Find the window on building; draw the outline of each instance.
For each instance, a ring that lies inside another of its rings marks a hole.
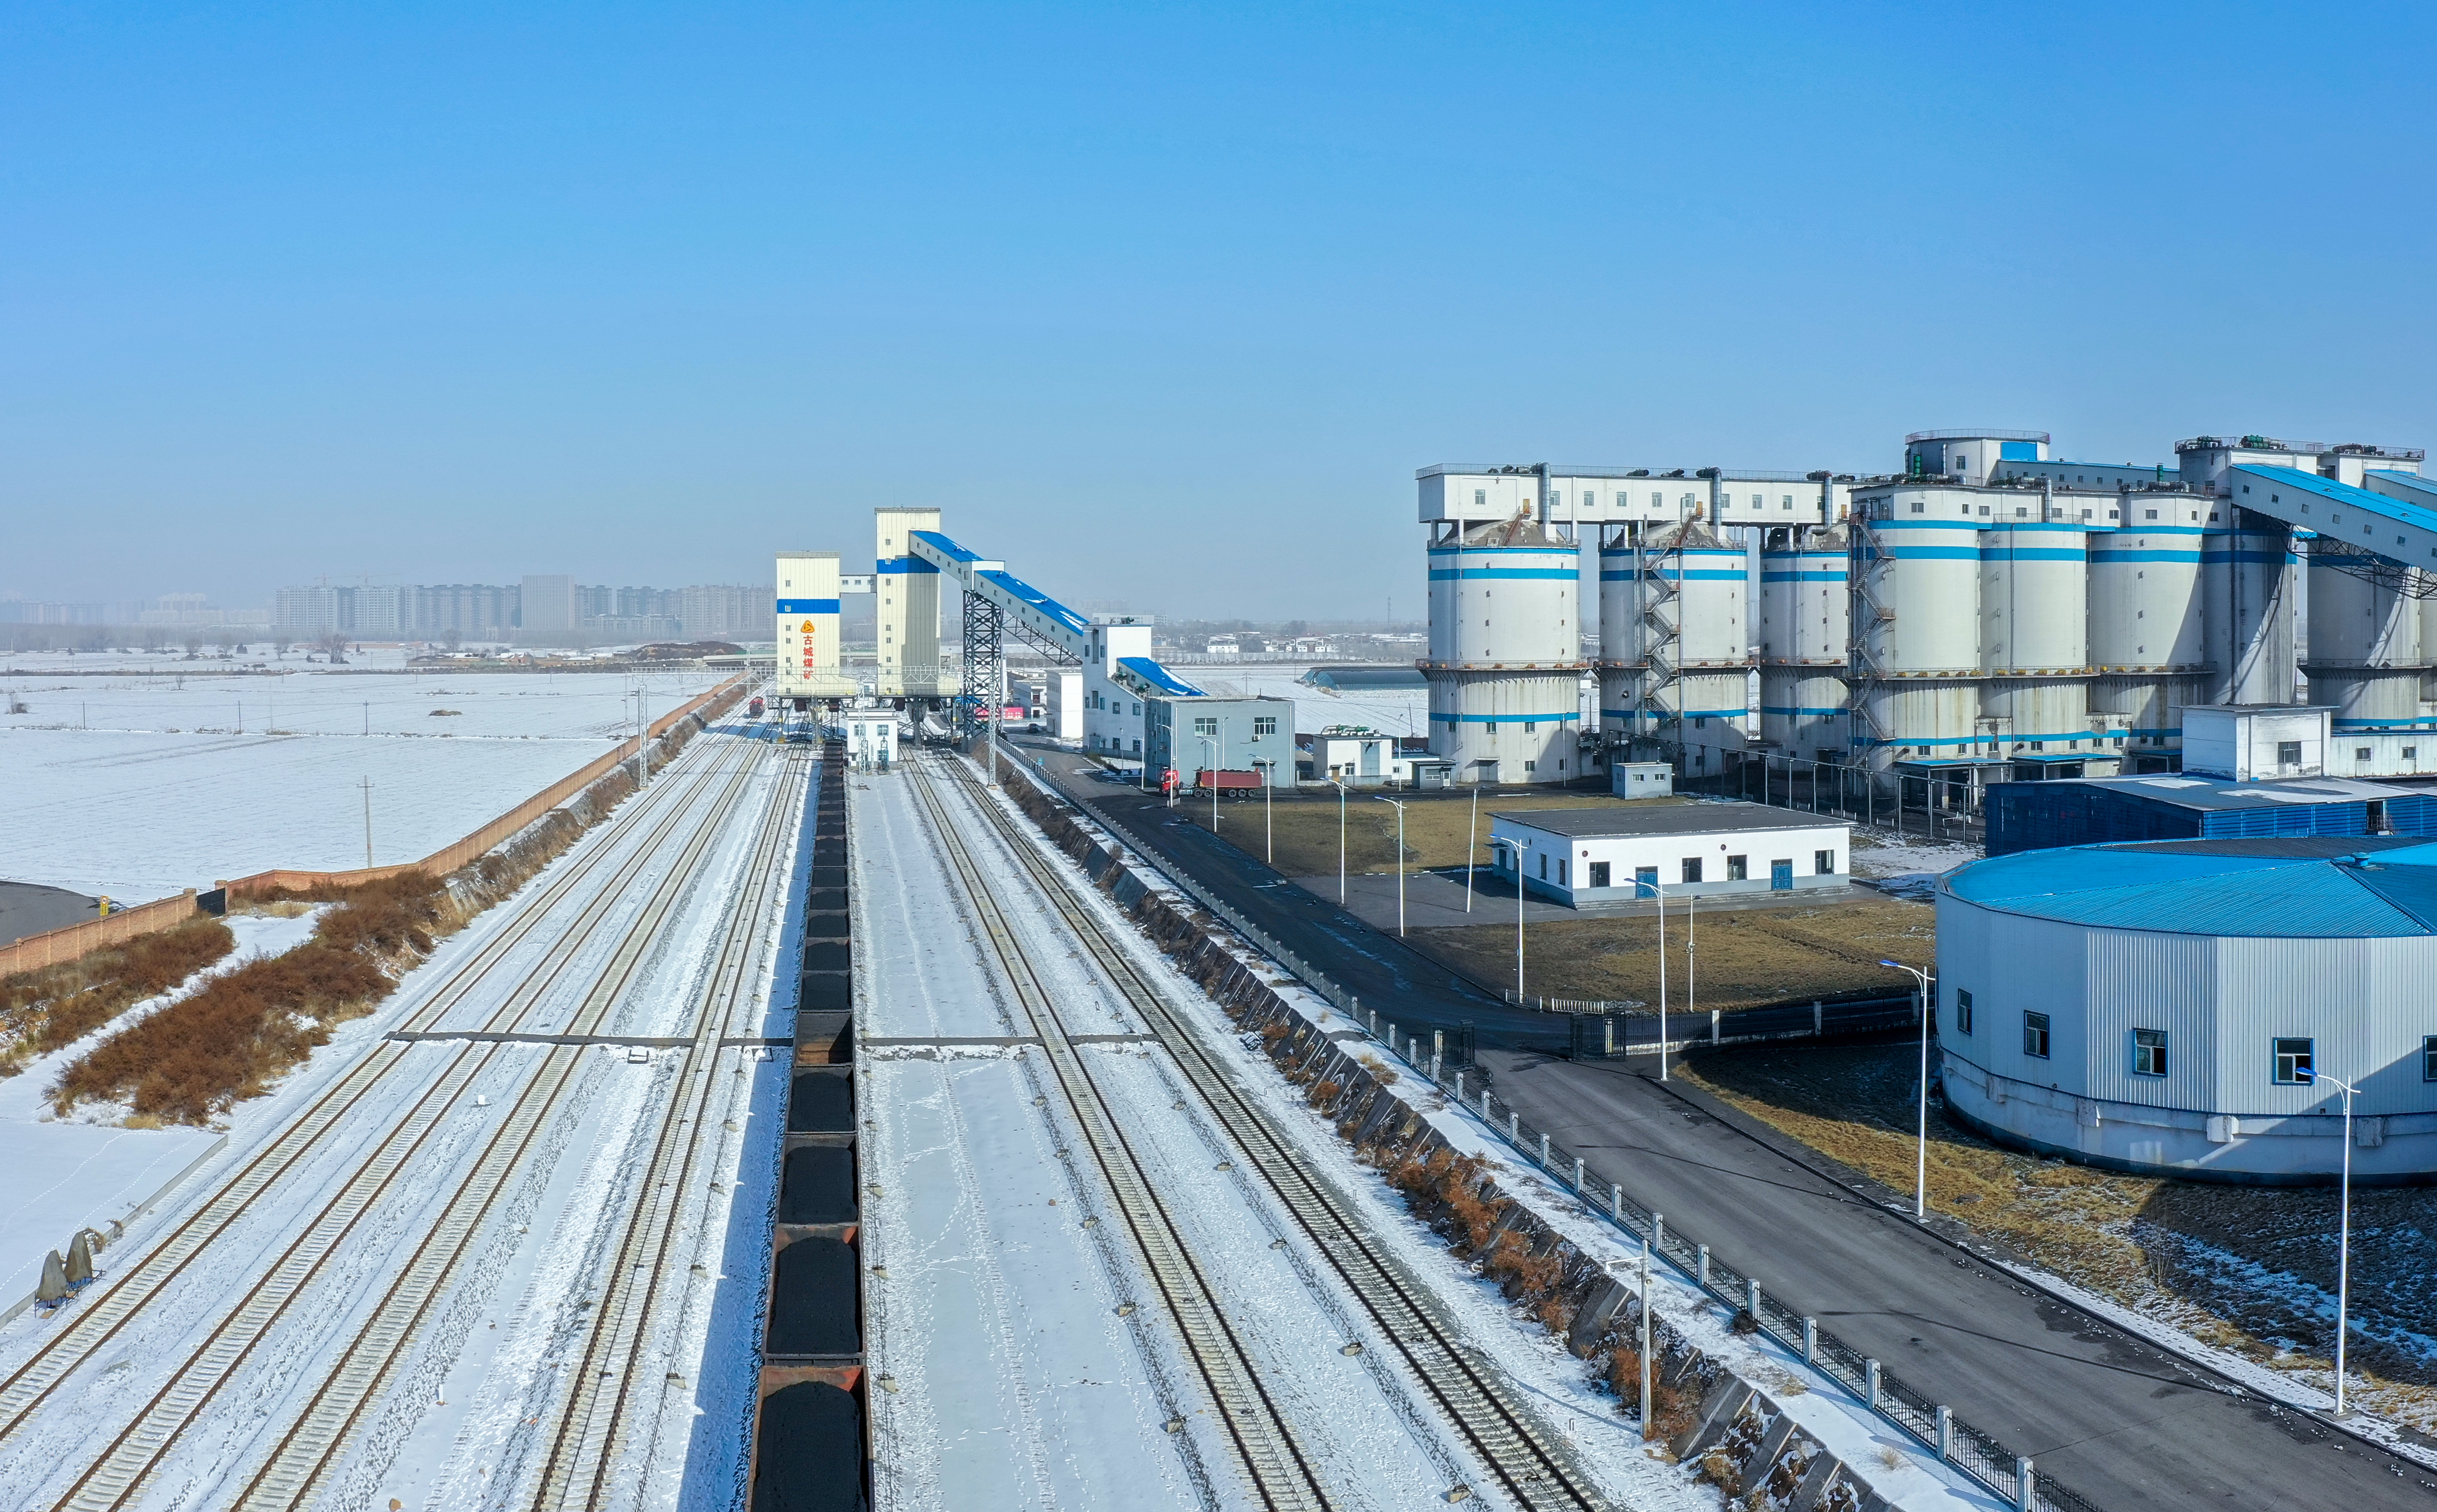
[[[1655,510],[1663,509],[1663,493],[1654,491],[1650,496],[1651,507]]]
[[[2356,762],[2365,762],[2371,760],[2371,748],[2356,748]]]
[[[2423,1081],[2437,1082],[2437,1035],[2424,1036],[2423,1062]]]
[[[1593,889],[1603,889],[1610,886],[1611,863],[1605,862],[1592,862],[1587,865],[1588,886]]]
[[[2403,760],[2410,761],[2416,761],[2416,746],[2407,746],[2402,749],[2401,756]]]
[[[1275,716],[1264,716],[1254,719],[1254,733],[1255,737],[1276,735],[1277,721]]]
[[[1815,852],[1815,875],[1829,876],[1835,874],[1835,852],[1832,849],[1821,849]]]
[[[1538,859],[1538,870],[1540,878],[1545,880],[1549,874],[1549,857],[1543,853]]]
[[[1536,733],[1536,721],[1526,721],[1523,726],[1523,730],[1526,735]]]
[[[2297,766],[2302,762],[2302,741],[2286,741],[2278,743],[2276,758],[2280,767],[2288,765]]]
[[[2136,1028],[2132,1032],[2132,1073],[2138,1075],[2164,1078],[2167,1073],[2167,1036],[2165,1031]]]
[[[1528,758],[1523,764],[1524,770],[1527,773],[1535,771],[1535,761]]]
[[[1198,737],[1215,737],[1218,732],[1218,720],[1215,717],[1195,717],[1194,721],[1194,734]]]
[[[2314,1041],[2309,1038],[2278,1037],[2272,1040],[2273,1080],[2278,1085],[2308,1085],[2314,1080]]]
[[[1557,868],[1558,875],[1557,879],[1560,885],[1569,885],[1569,861],[1560,860]]]
[[[1920,513],[1925,512],[1925,502],[1918,499],[1910,502],[1910,513]]]
[[[1747,880],[1747,856],[1731,855],[1727,858],[1727,880]]]
[[[1762,495],[1756,494],[1750,496],[1750,504],[1753,509],[1758,510],[1764,507],[1764,498]]]
[[[2154,520],[2158,517],[2156,510],[2146,510],[2144,513],[2144,518],[2149,520]]]
[[[1686,884],[1695,884],[1701,882],[1702,877],[1703,859],[1696,857],[1682,859],[1680,881]]]
[[[1485,508],[1485,490],[1476,489],[1474,498],[1474,504],[1476,508]]]
[[[1781,510],[1792,510],[1794,500],[1792,495],[1781,495],[1780,504]]]
[[[1143,713],[1141,703],[1135,702],[1131,704],[1131,711],[1133,716],[1139,716]]]
[[[2042,1013],[2026,1012],[2025,1016],[2024,1034],[2024,1051],[2026,1055],[2036,1058],[2048,1058],[2050,1054],[2050,1016]]]
[[[1973,1005],[1972,995],[1969,990],[1957,989],[1955,993],[1955,1026],[1958,1034],[1969,1034],[1972,1033],[1973,1017]]]

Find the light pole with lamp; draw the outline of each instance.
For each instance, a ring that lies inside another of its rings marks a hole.
[[[1503,846],[1513,858],[1517,896],[1517,1004],[1519,1009],[1525,1005],[1524,916],[1522,849],[1520,843],[1509,839],[1493,836],[1488,843],[1493,852]]]
[[[1211,749],[1209,773],[1211,777],[1211,795],[1213,808],[1212,829],[1214,836],[1218,832],[1219,824],[1218,804],[1218,766],[1216,741],[1212,737],[1197,736],[1197,739]]]
[[[1466,895],[1465,910],[1467,913],[1472,912],[1475,860],[1479,846],[1477,823],[1479,786],[1478,781],[1472,787],[1470,816],[1468,820],[1466,872]]]
[[[1405,848],[1404,836],[1405,802],[1373,793],[1374,800],[1391,804],[1398,812],[1397,830],[1398,933],[1401,939],[1406,933],[1405,868]]]
[[[1926,1163],[1926,1087],[1931,997],[1930,977],[1927,972],[1892,960],[1881,960],[1880,965],[1907,972],[1915,977],[1920,984],[1917,1001],[1920,1009],[1920,1074],[1918,1118],[1916,1220],[1925,1220]]]
[[[2347,1415],[2345,1393],[2345,1353],[2348,1303],[2349,1241],[2349,1186],[2350,1152],[2353,1142],[2353,1100],[2359,1088],[2348,1083],[2312,1069],[2304,1072],[2304,1078],[2313,1085],[2323,1081],[2336,1086],[2343,1095],[2343,1150],[2341,1157],[2340,1235],[2339,1298],[2335,1360],[2335,1412],[2340,1418]]]
[[[1274,854],[1271,790],[1273,786],[1274,758],[1254,757],[1253,763],[1262,771],[1264,800],[1265,859],[1271,864],[1274,864]]]
[[[1347,866],[1346,820],[1348,790],[1344,782],[1332,774],[1329,780],[1341,793],[1341,848],[1340,870],[1340,901],[1341,909],[1347,903]]]

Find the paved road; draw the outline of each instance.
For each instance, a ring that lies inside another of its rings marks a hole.
[[[1330,962],[1348,988],[1410,1026],[1473,1020],[1498,1091],[1532,1122],[1696,1240],[1922,1391],[2023,1451],[2109,1512],[2151,1508],[2437,1508],[2437,1475],[2370,1448],[2300,1413],[2279,1410],[2004,1275],[1812,1169],[1808,1153],[1703,1098],[1615,1063],[1568,1063],[1547,1018],[1510,1011],[1465,982],[1192,826],[1176,823],[1157,799],[1094,779],[1079,758],[1034,750],[1063,789],[1137,843],[1161,852],[1306,959]]]

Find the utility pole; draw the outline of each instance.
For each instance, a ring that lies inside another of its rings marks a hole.
[[[365,849],[365,865],[368,870],[374,865],[373,853],[372,823],[369,803],[372,785],[367,775],[359,784],[362,793]]]

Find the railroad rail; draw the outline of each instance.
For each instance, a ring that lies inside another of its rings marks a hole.
[[[580,1034],[599,1027],[638,972],[653,937],[691,883],[712,837],[741,801],[760,758],[752,749],[705,743],[686,755],[519,917],[452,971],[406,1021],[425,1033],[494,974],[517,946],[541,930],[552,907],[590,881],[598,888],[484,1019],[482,1031],[514,1030],[550,995],[674,835],[693,830],[678,862],[658,878],[584,998],[570,1027]],[[505,1049],[498,1042],[467,1042],[457,1048],[405,1113],[393,1121],[268,1270],[216,1322],[204,1339],[75,1482],[57,1505],[82,1509],[121,1507],[134,1500],[161,1458],[306,1291],[454,1105]],[[384,1040],[78,1315],[69,1329],[0,1387],[0,1438],[15,1429],[79,1364],[89,1359],[324,1140],[412,1049],[408,1042]],[[550,1051],[509,1100],[470,1182],[496,1172],[500,1182],[547,1119],[582,1051],[565,1045]],[[442,1229],[466,1216],[477,1227],[485,1204],[467,1216],[453,1201]]]
[[[949,757],[975,809],[985,815],[1121,993],[1135,1008],[1245,1157],[1397,1353],[1442,1416],[1517,1505],[1532,1512],[1592,1512],[1606,1505],[1570,1455],[1560,1451],[1500,1384],[1499,1367],[1475,1358],[1361,1221],[1299,1155],[1294,1139],[1257,1106],[1083,898],[1076,881],[1055,863],[960,758]]]
[[[1292,1429],[1222,1309],[1208,1277],[1148,1177],[1057,1010],[1056,1001],[1018,943],[985,870],[940,802],[922,760],[901,766],[931,821],[952,870],[969,897],[991,950],[1044,1051],[1055,1080],[1184,1347],[1227,1432],[1229,1446],[1262,1505],[1271,1509],[1325,1508],[1333,1504]],[[1063,887],[1053,878],[1043,885],[1050,896],[1062,900]],[[1092,943],[1078,927],[1078,942]],[[1017,835],[1018,855],[1026,848]]]
[[[362,1420],[410,1357],[416,1337],[451,1288],[490,1215],[524,1168],[524,1159],[580,1070],[581,1047],[554,1047],[540,1073],[513,1104],[430,1230],[236,1503],[249,1512],[307,1505],[322,1492]],[[730,1002],[758,954],[753,948],[766,927],[774,887],[780,906],[784,900],[786,816],[798,807],[809,757],[789,752],[746,872],[754,895],[750,908],[733,912],[717,964],[697,999],[691,1034],[690,1081],[707,1087],[728,1019],[713,1013]],[[677,1196],[657,1164],[636,1211],[670,1211]],[[601,1395],[600,1370],[587,1349],[587,1368],[576,1383],[577,1399],[589,1400]],[[596,1325],[621,1308],[616,1293],[633,1288],[622,1274],[611,1278],[612,1302],[593,1315]],[[620,1371],[618,1399],[622,1402],[632,1371]],[[699,1113],[693,1118],[683,1134],[699,1134]],[[615,992],[602,995],[603,1013]],[[670,1117],[689,1099],[673,1102]]]

